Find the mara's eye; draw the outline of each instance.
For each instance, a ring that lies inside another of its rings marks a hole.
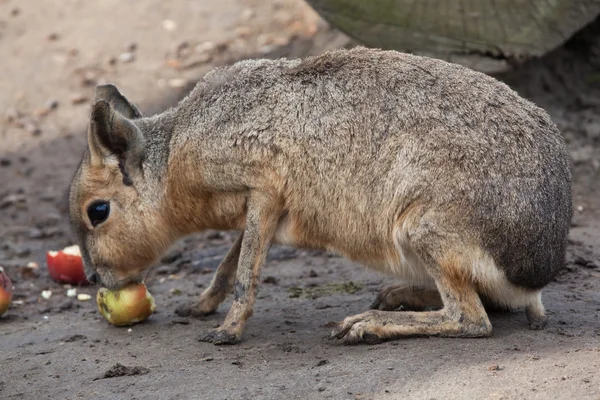
[[[105,221],[108,217],[110,212],[110,207],[109,202],[105,201],[96,201],[88,206],[87,211],[88,217],[92,225],[92,226],[96,226],[101,223]]]

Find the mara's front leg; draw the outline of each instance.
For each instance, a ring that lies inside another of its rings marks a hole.
[[[198,300],[190,303],[185,303],[176,309],[176,314],[183,317],[191,316],[196,317],[207,315],[216,311],[218,307],[225,299],[232,289],[238,265],[243,233],[237,237],[229,251],[219,265],[208,288],[203,292]]]
[[[218,328],[210,332],[199,340],[219,344],[234,344],[240,341],[247,319],[251,316],[257,290],[257,284],[261,269],[264,263],[275,232],[280,215],[280,207],[269,197],[262,195],[252,195],[248,201],[246,223],[242,239],[234,290],[234,301],[222,325]]]

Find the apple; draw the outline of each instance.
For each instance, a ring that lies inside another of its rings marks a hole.
[[[135,284],[131,284],[119,290],[110,290],[106,288],[99,289],[97,295],[97,305],[100,312],[106,319],[110,323],[116,326],[129,326],[143,321],[149,317],[155,310],[155,301],[143,282]]]
[[[1,266],[0,269],[0,316],[6,312],[9,307],[12,299],[12,293],[13,289],[12,287],[12,283],[10,279]]]
[[[60,283],[64,283],[80,285],[85,285],[89,284],[86,278],[83,266],[83,262],[80,251],[79,246],[73,245],[58,251],[48,251],[46,255],[46,259],[50,276],[56,281]]]

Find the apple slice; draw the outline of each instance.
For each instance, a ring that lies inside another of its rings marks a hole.
[[[58,251],[48,251],[46,255],[47,266],[51,277],[56,281],[60,283],[64,283],[80,285],[85,285],[89,284],[84,273],[83,263],[80,251],[79,246],[73,245]]]
[[[10,279],[1,266],[0,269],[0,316],[6,312],[12,300],[12,293],[13,289],[11,280]]]

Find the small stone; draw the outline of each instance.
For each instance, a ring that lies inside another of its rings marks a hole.
[[[22,278],[26,280],[37,279],[40,275],[39,267],[37,263],[33,262],[29,262],[26,266],[22,267],[19,267],[19,273]]]
[[[20,194],[12,194],[6,196],[1,200],[0,201],[0,209],[3,209],[18,203],[24,203],[26,202],[26,198],[24,195]]]
[[[98,79],[97,75],[94,71],[88,70],[82,73],[80,84],[85,87],[91,86],[95,86],[97,83]]]
[[[73,105],[78,105],[84,103],[88,101],[88,97],[84,95],[79,93],[75,93],[70,96],[70,100]]]
[[[173,266],[168,265],[164,265],[157,268],[156,269],[156,274],[166,276],[171,275],[177,272],[177,268]]]
[[[19,15],[20,15],[21,11],[19,8],[16,7],[12,9],[11,10],[10,12],[11,16],[15,16],[15,17]]]
[[[254,10],[253,10],[250,8],[246,8],[242,13],[241,18],[244,20],[249,20],[253,18],[255,14]]]
[[[134,52],[136,51],[138,47],[137,43],[133,42],[127,46],[127,50],[130,52]]]
[[[120,62],[125,63],[129,63],[134,61],[135,59],[135,54],[131,52],[127,52],[120,54],[118,58]]]
[[[168,82],[169,86],[175,88],[180,88],[184,87],[187,83],[188,82],[184,79],[176,78],[172,79],[171,78]]]
[[[46,38],[49,41],[56,41],[60,39],[60,35],[57,33],[54,32],[47,35]]]
[[[205,53],[214,51],[217,47],[215,43],[213,42],[208,41],[199,44],[195,47],[195,51],[199,53]]]
[[[33,228],[29,230],[28,235],[30,239],[40,239],[44,238],[44,235],[41,229]]]
[[[311,269],[309,272],[309,277],[318,277],[318,275],[315,271]]]
[[[67,310],[72,308],[73,306],[73,301],[69,299],[67,299],[59,304],[58,308],[61,310]]]
[[[277,284],[277,282],[278,282],[276,278],[272,276],[268,276],[263,279],[263,283],[270,284]]]
[[[52,296],[52,291],[48,290],[43,290],[41,294],[41,297],[47,300]]]
[[[163,255],[160,260],[162,263],[169,264],[177,260],[182,257],[182,252],[180,249],[176,248],[172,248]]]
[[[67,292],[67,297],[75,297],[77,294],[77,289],[73,288],[72,289],[68,289]]]
[[[42,132],[41,130],[34,121],[28,118],[23,118],[25,119],[21,119],[22,128],[27,132],[33,135],[34,136],[39,136]]]
[[[48,100],[47,100],[44,106],[46,108],[50,110],[54,110],[55,109],[59,106],[59,101],[56,99],[52,98]]]
[[[240,37],[246,37],[250,35],[251,31],[249,27],[245,26],[238,26],[235,30],[236,35]]]
[[[92,297],[88,294],[87,294],[82,293],[77,295],[77,299],[80,301],[87,301],[91,299]]]
[[[20,118],[20,115],[16,109],[12,108],[8,108],[6,111],[4,116],[6,121],[10,123],[13,122],[14,122]]]
[[[272,44],[267,45],[263,46],[262,46],[259,51],[261,53],[264,55],[268,54],[275,50],[276,48],[276,46]]]
[[[174,31],[177,27],[177,23],[175,21],[168,19],[167,20],[163,20],[162,23],[163,29],[170,32],[170,31]]]
[[[0,158],[0,166],[3,167],[7,167],[11,165],[12,163],[12,161],[8,158]]]

